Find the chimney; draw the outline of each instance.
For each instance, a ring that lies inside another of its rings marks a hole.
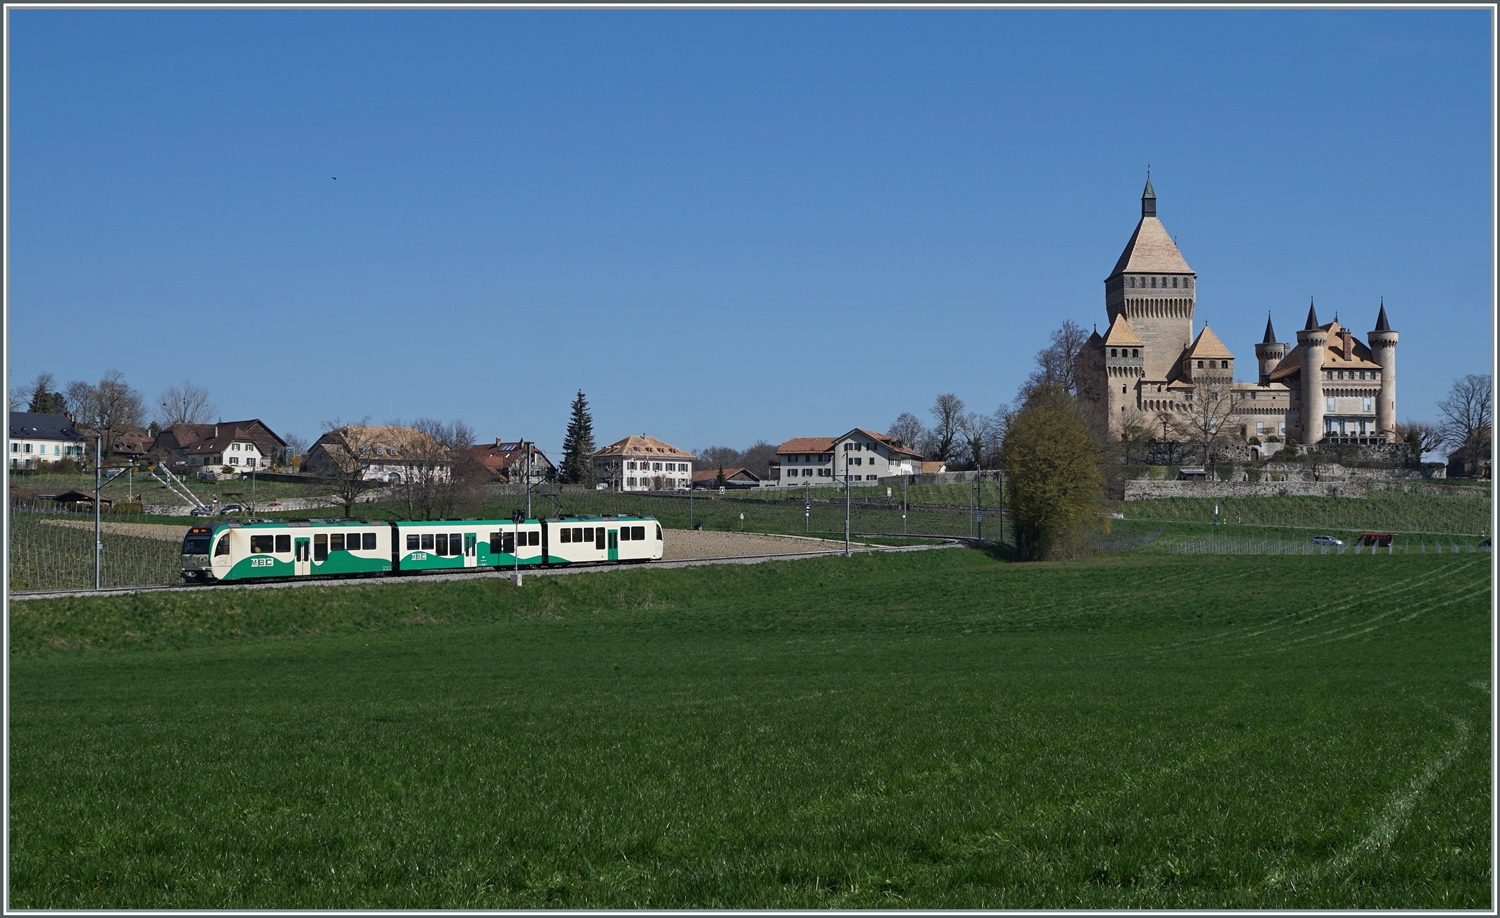
[[[1342,343],[1342,355],[1345,360],[1352,360],[1353,356],[1353,346],[1354,338],[1352,332],[1346,328],[1340,330],[1340,336]]]

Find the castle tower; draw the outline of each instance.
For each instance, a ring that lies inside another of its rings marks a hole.
[[[1191,344],[1196,286],[1196,276],[1157,217],[1157,200],[1149,176],[1141,200],[1141,218],[1121,257],[1105,282],[1107,314],[1112,325],[1122,315],[1141,342],[1144,381],[1164,383],[1175,376],[1176,364],[1185,349]]]
[[[1323,391],[1323,366],[1328,337],[1327,331],[1319,326],[1314,305],[1310,300],[1310,307],[1305,328],[1297,332],[1297,339],[1304,352],[1301,376],[1301,418],[1302,442],[1309,445],[1318,443],[1324,436],[1325,405]]]
[[[1269,312],[1268,320],[1263,342],[1255,346],[1255,352],[1259,367],[1259,384],[1263,386],[1270,382],[1270,375],[1287,355],[1288,351],[1288,345],[1277,341]]]
[[[1381,367],[1380,389],[1376,410],[1376,426],[1378,431],[1392,441],[1396,439],[1396,417],[1395,398],[1396,376],[1396,358],[1395,351],[1399,337],[1398,333],[1390,329],[1382,299],[1375,330],[1367,334],[1374,361]]]

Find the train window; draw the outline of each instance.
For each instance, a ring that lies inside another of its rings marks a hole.
[[[645,540],[645,526],[636,526],[631,528],[632,530],[632,538],[635,540]]]
[[[251,553],[273,553],[275,537],[271,535],[251,535]]]
[[[570,543],[572,540],[571,536],[572,532],[570,528],[563,528],[561,531],[561,542],[566,543]]]
[[[503,539],[501,549],[503,553],[515,553],[514,533],[503,533]]]
[[[497,530],[489,534],[489,552],[493,554],[501,553],[503,541],[501,535]]]
[[[334,533],[330,535],[330,551],[341,551],[345,549],[344,536],[342,533]]]
[[[377,537],[376,533],[370,532],[362,533],[362,547],[366,550],[374,550],[377,546]]]
[[[291,536],[288,534],[275,536],[275,551],[279,553],[286,553],[291,551]]]
[[[420,548],[419,537],[417,534],[406,534],[406,546],[407,550],[416,550]]]
[[[594,527],[583,527],[583,541],[588,542],[594,540]]]
[[[426,550],[433,550],[435,547],[433,534],[429,533],[423,533],[421,536],[421,549]]]
[[[620,541],[627,541],[631,539],[630,531],[630,527],[621,527],[620,532]]]
[[[327,534],[314,534],[314,560],[319,562],[327,560],[328,555],[328,538]]]
[[[347,541],[346,545],[348,550],[352,551],[361,549],[361,533],[349,533],[347,536]]]
[[[595,545],[596,549],[601,550],[605,548],[605,527],[598,527],[596,530],[596,540]]]
[[[583,542],[583,529],[580,527],[576,527],[572,529],[573,537],[573,542]]]
[[[662,541],[663,538],[662,531],[660,524],[657,524],[656,529],[656,541]]]
[[[463,548],[460,533],[450,533],[449,538],[450,556],[460,556],[463,552]]]
[[[230,536],[226,533],[223,537],[220,538],[216,546],[214,554],[217,556],[230,555]]]
[[[448,544],[447,535],[440,533],[435,535],[436,541],[435,553],[440,556],[447,555]]]

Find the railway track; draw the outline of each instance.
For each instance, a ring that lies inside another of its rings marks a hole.
[[[109,588],[14,592],[8,597],[13,601],[78,597],[95,597],[171,591],[276,589],[322,586],[374,585],[493,578],[514,579],[515,569],[487,569],[450,573],[427,572],[365,577],[323,577],[300,580],[196,584],[147,585]],[[629,570],[675,568],[728,564],[752,564],[778,560],[793,560],[844,554],[842,548],[801,552],[654,561],[647,565],[595,564],[573,564],[563,567],[521,569],[522,578],[529,576],[558,576],[570,574]],[[932,550],[968,544],[971,540],[954,538],[932,545],[896,546],[858,546],[851,549],[851,553],[882,553]]]

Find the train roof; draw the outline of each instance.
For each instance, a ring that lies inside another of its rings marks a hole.
[[[347,528],[351,526],[389,526],[392,522],[366,519],[334,518],[278,520],[246,518],[197,523],[190,528],[194,531],[215,531],[226,529],[309,528]],[[656,517],[625,514],[590,515],[585,514],[563,514],[553,517],[528,518],[522,524],[537,524],[543,522],[558,524],[609,522],[656,522]],[[403,527],[446,527],[477,524],[499,527],[517,525],[513,519],[492,519],[473,518],[469,519],[396,521],[396,525]]]

